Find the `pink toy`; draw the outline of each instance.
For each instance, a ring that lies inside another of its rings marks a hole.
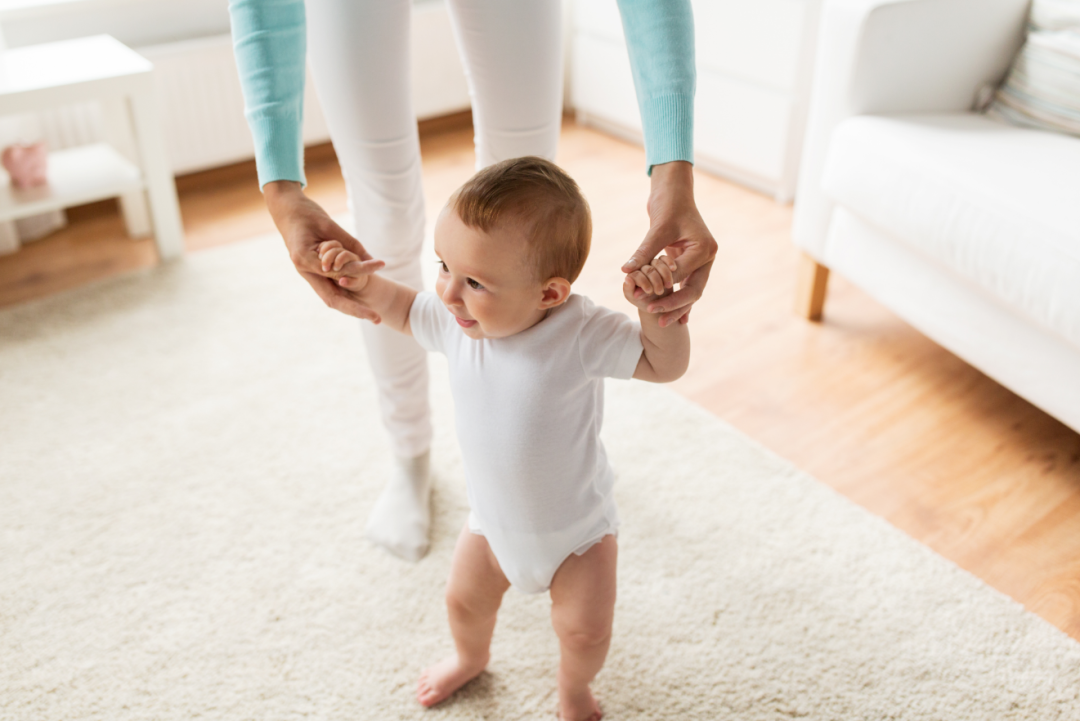
[[[5,148],[0,156],[0,162],[10,175],[15,186],[25,188],[42,185],[47,182],[47,151],[43,141],[31,144],[16,144]]]

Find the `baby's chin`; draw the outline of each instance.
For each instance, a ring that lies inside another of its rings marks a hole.
[[[483,339],[490,339],[494,337],[491,333],[487,332],[481,325],[479,321],[472,320],[470,325],[465,325],[458,319],[458,323],[462,331],[467,337],[478,340]]]
[[[483,329],[479,324],[468,328],[462,329],[466,336],[472,339],[479,340],[492,340],[510,336],[514,333],[489,332]]]
[[[458,324],[467,337],[478,340],[488,339],[493,340],[510,337],[527,330],[541,321],[547,314],[538,319],[528,318],[518,319],[516,323],[503,321],[498,327],[485,326],[479,321],[474,320],[472,325],[467,326],[459,320]]]

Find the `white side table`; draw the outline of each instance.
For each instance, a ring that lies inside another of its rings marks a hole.
[[[48,185],[26,189],[14,188],[6,174],[0,169],[0,253],[18,248],[13,222],[19,218],[113,197],[119,197],[128,233],[136,238],[153,232],[160,259],[165,260],[183,254],[183,233],[175,185],[166,157],[153,87],[153,64],[109,35],[97,36],[0,51],[0,114],[35,112],[66,104],[100,101],[108,142],[57,151],[48,154]]]

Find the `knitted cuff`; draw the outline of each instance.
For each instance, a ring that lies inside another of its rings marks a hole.
[[[255,146],[255,154],[260,188],[269,182],[280,180],[297,181],[306,187],[306,179],[303,169],[303,148],[300,133],[300,123],[298,118],[283,118],[276,115],[258,113],[247,115]]]
[[[640,105],[645,142],[647,161],[647,172],[651,175],[652,166],[678,160],[693,162],[693,113],[694,99],[692,95],[666,95],[648,99]]]

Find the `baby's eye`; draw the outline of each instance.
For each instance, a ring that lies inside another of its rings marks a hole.
[[[481,289],[484,287],[480,283],[475,280],[470,278],[467,281],[470,287],[474,289]]]
[[[447,272],[448,274],[448,268],[445,263],[444,261],[440,260],[436,262],[439,266],[439,267],[442,272]]]

